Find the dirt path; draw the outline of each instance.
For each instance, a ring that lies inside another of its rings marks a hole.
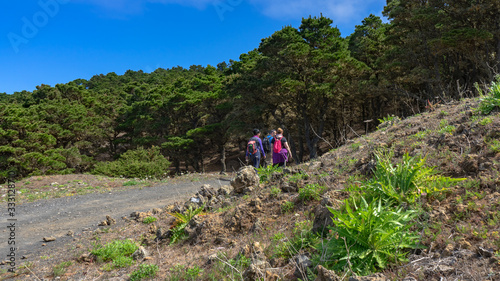
[[[161,208],[176,201],[186,200],[192,194],[196,193],[203,184],[210,184],[214,189],[230,183],[226,180],[216,180],[212,179],[193,182],[188,181],[138,189],[131,189],[123,191],[101,194],[97,193],[84,195],[44,200],[19,205],[16,209],[16,221],[8,221],[7,206],[2,205],[2,225],[0,233],[0,245],[1,260],[5,260],[9,250],[8,239],[12,232],[7,227],[15,222],[15,240],[17,261],[21,263],[23,255],[27,260],[37,260],[41,251],[50,248],[54,249],[72,240],[72,236],[67,236],[68,231],[72,231],[76,237],[83,232],[95,230],[100,221],[106,220],[106,215],[109,215],[117,220],[118,224],[124,220],[120,219],[135,211],[147,211],[153,208]],[[55,237],[57,241],[51,242],[43,242],[42,238],[50,236]]]

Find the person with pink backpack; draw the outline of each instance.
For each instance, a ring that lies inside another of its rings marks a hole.
[[[279,166],[277,167],[286,166],[287,159],[292,159],[293,157],[287,141],[285,137],[283,137],[283,129],[279,128],[278,127],[276,136],[274,137],[272,141],[273,153],[273,166]]]

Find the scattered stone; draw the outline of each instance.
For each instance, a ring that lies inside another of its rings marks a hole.
[[[107,226],[108,224],[108,222],[106,221],[102,221],[97,225],[100,226]]]
[[[257,219],[253,225],[251,229],[252,232],[261,232],[263,227],[261,220],[258,217]]]
[[[342,279],[338,276],[337,276],[335,272],[327,269],[320,265],[319,264],[316,268],[318,272],[317,279],[316,277],[315,281],[339,281]]]
[[[265,273],[266,277],[265,280],[270,281],[276,281],[280,280],[279,275],[268,270],[266,270],[266,275]]]
[[[299,278],[303,278],[303,277],[307,276],[307,269],[310,268],[311,270],[313,265],[311,260],[305,255],[298,255],[295,259],[295,270],[294,275]]]
[[[489,258],[493,257],[495,253],[493,249],[487,249],[480,246],[477,249],[477,254],[485,258]]]
[[[69,236],[73,236],[74,234],[74,232],[70,230],[69,230],[66,235]]]
[[[223,185],[225,186],[221,186],[218,190],[217,193],[220,195],[226,196],[231,194],[231,192],[235,189],[230,185]]]
[[[328,226],[332,226],[333,225],[332,214],[327,207],[319,205],[314,210],[314,216],[315,218],[313,223],[312,232],[315,233],[319,232],[319,233],[323,234],[327,232],[328,230]]]
[[[452,255],[452,251],[454,250],[454,246],[452,244],[448,244],[444,250],[443,249],[442,256],[444,257],[448,257]]]
[[[46,242],[51,242],[56,240],[56,238],[51,236],[52,237],[43,237],[43,241]]]
[[[85,253],[81,255],[78,259],[79,262],[93,262],[94,258],[94,256],[90,253]]]
[[[112,225],[116,224],[116,220],[110,216],[108,215],[106,215],[106,219],[107,225]]]
[[[160,214],[162,211],[162,209],[158,208],[153,208],[152,211],[153,214]]]
[[[247,193],[252,192],[255,187],[258,186],[260,180],[259,177],[255,171],[254,167],[250,166],[244,166],[238,171],[235,177],[231,181],[231,185],[234,189],[234,192],[239,193]]]
[[[444,274],[448,274],[453,272],[454,270],[455,272],[455,268],[445,265],[439,265],[437,268],[438,270]]]
[[[141,246],[132,254],[132,258],[135,260],[142,260],[147,257],[149,256],[149,254],[146,249],[142,246]]]
[[[471,249],[472,247],[473,246],[469,243],[471,242],[469,242],[464,239],[463,239],[459,241],[459,244],[462,249]]]
[[[350,276],[349,281],[390,281],[381,273],[377,273],[369,276],[357,277],[351,277]]]
[[[47,245],[44,243],[40,246],[45,247]]]

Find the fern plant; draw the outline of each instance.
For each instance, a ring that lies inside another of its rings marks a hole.
[[[410,222],[418,215],[417,211],[400,209],[396,210],[385,209],[381,199],[369,203],[361,196],[360,203],[345,201],[345,211],[329,209],[332,214],[334,226],[330,228],[329,240],[317,247],[320,255],[315,258],[316,263],[323,264],[328,268],[338,271],[352,269],[356,274],[365,275],[378,270],[386,268],[389,263],[396,263],[406,261],[407,249],[418,248],[417,243],[420,235],[409,230],[414,225]]]
[[[407,152],[403,157],[402,162],[397,165],[393,165],[391,161],[393,152],[385,153],[378,152],[375,155],[377,163],[372,180],[367,183],[366,187],[366,191],[371,194],[369,196],[375,199],[380,197],[389,204],[400,204],[404,202],[412,205],[423,193],[429,196],[433,196],[444,191],[453,184],[459,181],[466,180],[462,178],[453,178],[441,176],[433,167],[426,167],[426,157],[422,158],[418,156],[411,157]]]
[[[185,234],[184,229],[195,216],[202,212],[205,206],[206,205],[204,205],[194,210],[193,210],[191,206],[186,210],[184,214],[178,212],[174,213],[172,213],[168,212],[168,214],[176,218],[176,223],[173,229],[172,230],[172,234],[170,244],[173,244],[185,237]]]

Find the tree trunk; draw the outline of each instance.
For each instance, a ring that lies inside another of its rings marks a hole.
[[[222,167],[221,171],[222,173],[226,173],[227,172],[226,163],[226,151],[225,144],[222,144],[221,147],[221,163]]]

